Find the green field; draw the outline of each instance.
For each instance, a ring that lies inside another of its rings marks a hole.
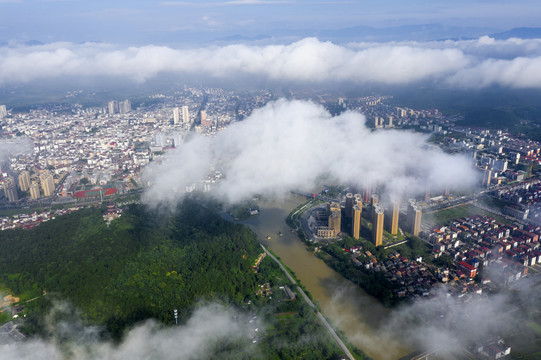
[[[469,204],[466,204],[430,213],[423,213],[423,218],[422,220],[424,225],[431,227],[439,226],[447,224],[449,221],[473,215],[484,215],[496,219],[496,221],[504,223],[510,223],[510,221],[496,214],[491,213]]]
[[[500,210],[507,206],[511,204],[510,202],[494,197],[490,196],[484,196],[480,198],[479,197],[479,202],[484,205],[492,208],[496,208]]]
[[[430,213],[423,213],[423,223],[431,227],[445,224],[452,220],[472,215],[479,214],[480,209],[477,208],[471,205],[462,205],[451,208]]]
[[[9,311],[10,310],[5,310],[7,311],[0,311],[0,325],[4,324],[12,320],[12,317]]]
[[[35,208],[24,208],[4,209],[0,210],[0,217],[9,217],[14,215],[23,214],[30,214],[34,212],[38,212],[39,213],[47,210],[47,208],[41,207],[37,207]]]
[[[527,325],[539,335],[541,335],[541,325],[533,321],[530,321]]]

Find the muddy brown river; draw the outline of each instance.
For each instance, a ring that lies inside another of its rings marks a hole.
[[[374,298],[330,268],[320,259],[315,256],[290,229],[285,220],[291,210],[307,200],[303,197],[292,195],[280,202],[269,202],[261,205],[261,214],[240,222],[249,226],[256,232],[261,242],[270,247],[282,260],[284,264],[294,271],[297,277],[320,305],[325,316],[337,327],[344,332],[349,340],[356,346],[375,359],[397,359],[408,354],[411,350],[397,340],[400,329],[382,330],[392,311],[384,307]],[[269,235],[271,240],[266,240]]]

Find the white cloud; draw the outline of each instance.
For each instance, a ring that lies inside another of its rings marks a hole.
[[[15,156],[24,154],[28,153],[32,151],[32,142],[27,138],[19,138],[11,140],[4,140],[0,141],[0,164],[5,161],[11,156]]]
[[[532,312],[539,307],[539,293],[541,289],[533,278],[519,281],[509,292],[486,295],[475,295],[467,301],[462,301],[454,295],[449,297],[445,285],[434,291],[433,297],[416,301],[412,304],[401,307],[392,313],[388,320],[379,331],[383,333],[396,333],[396,329],[400,329],[400,339],[423,351],[438,350],[438,354],[445,358],[453,358],[452,354],[461,354],[463,349],[500,336],[505,340],[508,335],[516,333],[517,325],[528,321]],[[520,335],[526,338],[532,337],[532,333],[525,332]],[[470,297],[466,295],[463,299]]]
[[[531,88],[541,88],[541,56],[530,58],[525,57],[515,58],[511,60],[491,59],[482,62],[470,68],[462,69],[448,79],[450,84],[456,86],[477,88],[493,85],[498,85],[506,87]]]
[[[452,359],[463,353],[462,349],[500,336],[509,344],[509,337],[517,334],[517,325],[521,328],[520,335],[523,344],[536,341],[534,331],[524,330],[521,325],[531,320],[531,316],[541,305],[540,298],[541,286],[535,278],[519,280],[512,288],[498,294],[466,295],[461,298],[446,295],[450,289],[442,284],[440,288],[433,289],[431,297],[418,299],[411,303],[398,306],[390,311],[363,299],[352,303],[350,311],[358,310],[367,317],[358,325],[348,316],[339,316],[345,312],[338,309],[340,303],[354,296],[356,285],[350,283],[333,288],[333,301],[325,307],[325,311],[336,323],[338,327],[348,327],[355,330],[348,331],[348,338],[362,349],[375,358],[385,360],[397,359],[416,350],[421,351],[438,350],[439,358]],[[368,306],[374,309],[373,314],[368,314],[359,308]]]
[[[54,330],[52,339],[47,341],[36,338],[21,342],[0,346],[2,354],[2,359],[9,360],[44,359],[51,360],[68,358],[76,360],[90,360],[107,359],[114,360],[131,359],[135,360],[144,359],[207,359],[212,357],[214,351],[213,346],[219,341],[234,341],[246,339],[251,331],[248,321],[240,314],[231,309],[214,303],[198,308],[186,324],[176,327],[164,328],[152,320],[142,323],[127,333],[124,340],[118,345],[105,341],[100,341],[95,337],[89,336],[85,333],[95,329],[82,327],[66,322],[60,324],[59,328]],[[59,342],[56,338],[59,334],[62,338],[62,332],[69,332],[69,342]]]
[[[28,82],[38,79],[53,79],[64,76],[85,78],[99,76],[122,78],[142,82],[164,73],[216,78],[255,77],[280,82],[298,82],[312,84],[331,82],[402,84],[424,81],[470,87],[480,87],[495,84],[517,88],[530,87],[541,88],[539,65],[541,57],[541,39],[525,40],[519,39],[499,40],[483,37],[476,40],[461,41],[385,43],[359,43],[340,45],[308,38],[286,45],[249,46],[245,45],[214,46],[188,49],[176,49],[164,46],[147,46],[122,48],[111,45],[89,43],[85,44],[59,43],[29,47],[0,47],[0,84]]]
[[[318,178],[325,176],[331,180],[353,185],[374,184],[386,185],[388,191],[413,193],[424,192],[428,183],[433,190],[451,186],[472,186],[476,179],[469,160],[458,156],[452,156],[426,146],[426,137],[420,134],[401,131],[372,131],[365,126],[365,117],[358,113],[349,112],[333,118],[324,108],[311,102],[279,100],[253,112],[250,117],[229,127],[212,138],[196,137],[171,153],[162,164],[146,167],[145,176],[153,184],[144,197],[149,204],[174,202],[182,196],[185,186],[198,181],[214,166],[225,174],[225,178],[217,187],[217,194],[229,200],[236,201],[257,193],[272,196],[280,196],[293,189],[311,190]]]

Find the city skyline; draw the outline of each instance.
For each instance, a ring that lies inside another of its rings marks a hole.
[[[59,358],[263,358],[362,359],[477,358],[520,357],[540,355],[541,299],[541,54],[540,2],[533,0],[413,1],[383,0],[162,0],[158,1],[0,0],[0,333],[0,352],[9,359]]]

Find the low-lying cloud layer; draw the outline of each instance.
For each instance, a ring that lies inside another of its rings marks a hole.
[[[33,339],[26,341],[0,346],[2,354],[2,359],[8,360],[45,359],[50,360],[70,358],[76,360],[111,359],[109,360],[140,359],[207,359],[213,357],[217,342],[247,340],[249,335],[253,331],[243,317],[233,310],[219,305],[212,304],[198,308],[186,324],[176,327],[165,328],[150,320],[139,325],[127,333],[125,339],[118,345],[97,338],[95,329],[90,327],[82,327],[69,321],[58,324],[53,331],[51,340]],[[64,338],[69,331],[68,341],[59,341],[59,337]]]
[[[539,298],[541,287],[536,275],[516,283],[512,288],[497,294],[484,294],[480,296],[474,296],[470,301],[464,302],[457,301],[456,296],[449,297],[444,286],[433,298],[417,301],[410,306],[406,306],[392,313],[389,320],[381,330],[385,332],[400,329],[401,339],[408,341],[423,350],[438,350],[439,354],[445,358],[453,358],[449,354],[460,354],[464,348],[500,337],[509,342],[512,336],[518,336],[524,340],[529,339],[534,343],[534,332],[527,325],[538,311],[540,303]]]
[[[200,136],[191,139],[169,154],[161,164],[150,164],[145,170],[145,178],[153,184],[143,197],[149,204],[173,202],[183,196],[186,187],[204,178],[212,167],[222,171],[225,177],[216,187],[216,194],[230,201],[237,201],[258,194],[278,197],[293,189],[310,190],[324,177],[325,181],[359,186],[375,184],[384,185],[389,192],[414,194],[424,192],[428,186],[435,191],[450,187],[467,187],[473,185],[476,177],[470,160],[463,157],[449,155],[436,148],[426,145],[426,135],[401,131],[372,131],[366,127],[364,115],[349,111],[333,118],[322,106],[310,102],[279,100],[253,112],[250,117],[229,127],[212,138]]]
[[[527,344],[536,342],[535,333],[528,325],[539,314],[541,287],[538,276],[530,279],[522,280],[508,291],[490,295],[475,295],[468,301],[457,301],[456,296],[447,296],[447,288],[443,286],[431,297],[381,313],[371,301],[356,306],[375,307],[376,319],[364,319],[360,324],[348,325],[349,319],[341,318],[331,309],[325,309],[338,327],[343,326],[358,327],[358,334],[349,334],[350,340],[376,359],[387,360],[395,359],[413,351],[436,351],[441,358],[454,358],[471,346],[501,337],[510,345],[514,337],[519,337]],[[130,359],[203,359],[228,357],[228,347],[219,345],[235,343],[234,349],[243,344],[243,351],[255,358],[261,357],[257,343],[253,344],[250,339],[264,336],[265,323],[250,323],[246,314],[218,304],[207,304],[199,307],[185,324],[175,327],[164,327],[151,320],[144,322],[127,332],[123,342],[116,344],[99,338],[99,328],[83,325],[75,310],[64,305],[57,306],[47,320],[50,325],[51,339],[30,338],[25,341],[0,346],[2,358],[7,360],[62,359],[84,360],[105,359],[117,360]],[[54,321],[55,313],[61,312],[61,321]],[[341,292],[348,289],[336,289],[338,298]],[[358,310],[366,315],[366,309]],[[349,290],[355,285],[347,284]],[[306,341],[315,341],[307,336]]]
[[[476,40],[430,42],[378,43],[356,43],[341,45],[309,38],[286,45],[251,46],[245,45],[214,46],[191,49],[178,49],[162,46],[148,46],[123,48],[106,44],[88,43],[84,44],[60,43],[29,47],[0,47],[0,85],[29,82],[42,79],[51,80],[64,76],[81,78],[99,76],[127,79],[140,83],[164,73],[215,78],[256,77],[260,79],[281,82],[297,82],[315,84],[325,82],[374,83],[391,85],[427,81],[446,86],[450,85],[477,88],[492,85],[499,85],[514,88],[541,88],[541,39],[523,39],[496,40],[486,36]]]
[[[446,295],[449,289],[444,285],[432,291],[432,297],[419,299],[410,304],[400,306],[391,310],[385,309],[362,296],[356,294],[356,285],[350,284],[334,289],[332,304],[323,307],[325,313],[333,319],[339,328],[350,329],[347,333],[349,339],[375,359],[386,360],[393,360],[415,351],[437,351],[439,358],[449,359],[462,358],[464,350],[474,345],[502,337],[512,349],[518,336],[523,344],[536,343],[534,329],[528,326],[537,321],[540,307],[541,285],[537,276],[530,279],[524,279],[516,283],[513,288],[496,293],[460,297]],[[362,320],[352,319],[348,315],[352,310],[361,314]],[[342,311],[340,306],[347,307],[348,311]],[[520,351],[524,349],[515,349],[511,352]],[[531,348],[527,351],[536,351]]]
[[[480,344],[488,340],[507,335],[513,319],[513,314],[517,314],[516,304],[512,304],[509,297],[505,295],[497,295],[486,298],[477,297],[468,302],[458,302],[456,297],[448,297],[445,289],[441,289],[434,298],[416,301],[413,305],[404,307],[397,311],[392,313],[388,323],[382,328],[383,332],[401,329],[401,339],[425,351],[436,351],[440,354],[453,353],[459,353],[464,349],[476,343]]]
[[[5,140],[0,141],[0,167],[3,162],[7,160],[11,156],[15,156],[24,154],[28,153],[32,151],[32,142],[27,138],[17,138],[19,139]]]

